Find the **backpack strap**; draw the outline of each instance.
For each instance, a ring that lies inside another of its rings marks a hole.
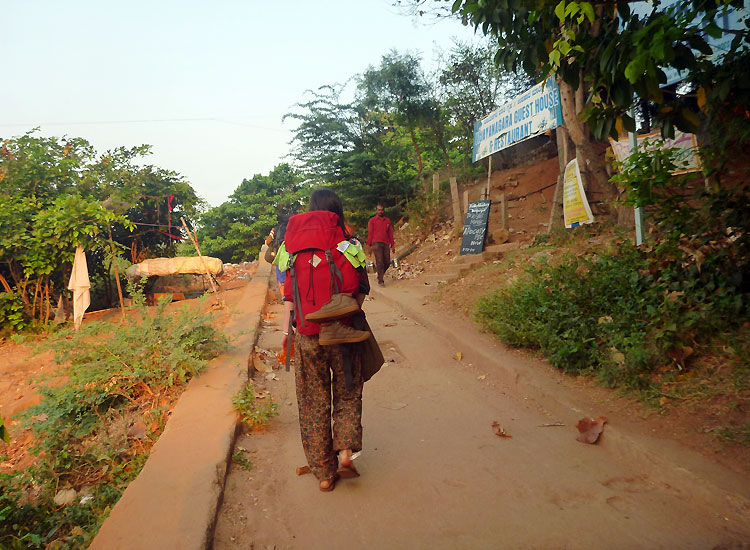
[[[293,337],[293,318],[290,314],[287,329],[287,342],[286,349],[285,368],[286,372],[290,372],[290,366]]]
[[[340,292],[343,287],[343,275],[338,267],[333,260],[331,250],[326,250],[325,253],[330,272],[330,294],[332,295]]]
[[[293,305],[297,319],[297,320],[301,327],[305,327],[305,321],[302,315],[301,310],[301,296],[299,291],[299,287],[296,274],[296,270],[294,265],[294,261],[292,261],[290,267],[290,275],[292,282],[292,289]]]
[[[294,262],[295,258],[293,255],[289,264],[289,274],[292,284],[293,312],[297,319],[301,327],[305,327],[305,320],[301,313],[301,301]],[[291,335],[292,331],[293,316],[290,314],[287,330],[287,349],[285,365],[285,370],[288,372],[290,368],[292,341]]]

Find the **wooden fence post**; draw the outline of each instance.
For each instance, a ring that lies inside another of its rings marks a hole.
[[[505,192],[503,191],[500,196],[501,214],[501,228],[508,230],[508,221]]]
[[[450,177],[450,185],[452,202],[454,219],[454,224],[455,228],[459,228],[459,224],[462,224],[461,210],[460,205],[460,198],[458,192],[457,183],[457,179],[454,177]]]

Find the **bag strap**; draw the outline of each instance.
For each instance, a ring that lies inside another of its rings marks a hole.
[[[290,372],[290,366],[293,337],[294,338],[292,331],[293,327],[293,318],[290,314],[287,329],[287,343],[286,347],[285,368],[286,372]]]
[[[305,327],[305,322],[304,318],[301,314],[301,299],[296,274],[295,263],[296,255],[292,255],[290,259],[289,275],[291,278],[292,283],[293,313],[296,317],[300,326]],[[292,332],[293,316],[290,314],[287,329],[287,351],[285,364],[285,368],[287,372],[290,370],[290,366],[292,342]]]
[[[325,253],[329,268],[330,274],[330,295],[340,293],[343,286],[343,275],[338,267],[333,260],[331,250],[326,250]]]

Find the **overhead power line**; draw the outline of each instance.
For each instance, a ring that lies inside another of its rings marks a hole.
[[[179,118],[145,119],[115,120],[83,121],[50,122],[0,123],[0,127],[27,126],[59,126],[82,125],[130,124],[147,123],[188,122],[214,122],[218,123],[242,126],[270,131],[283,132],[287,131],[279,128],[272,128],[258,125],[212,117],[197,117],[193,118]]]

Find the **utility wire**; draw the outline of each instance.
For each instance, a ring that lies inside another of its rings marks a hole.
[[[90,121],[52,122],[18,123],[0,123],[0,127],[23,126],[85,125],[121,124],[179,122],[214,122],[226,124],[243,126],[253,128],[271,131],[282,132],[286,132],[286,130],[245,123],[212,117],[203,117],[201,118],[177,118],[155,119],[110,120]]]

